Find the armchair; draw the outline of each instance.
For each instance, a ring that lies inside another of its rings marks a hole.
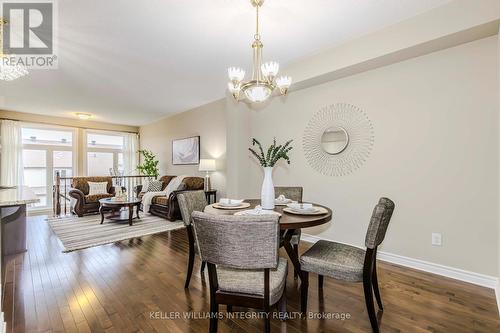
[[[96,213],[99,211],[99,199],[113,197],[115,194],[115,188],[112,184],[112,177],[74,177],[72,180],[71,187],[68,193],[71,198],[75,199],[72,205],[72,210],[77,216],[81,217],[87,214]],[[107,193],[94,195],[89,195],[89,182],[107,182]]]

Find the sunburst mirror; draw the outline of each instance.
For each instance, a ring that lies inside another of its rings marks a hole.
[[[303,147],[306,158],[310,166],[317,171],[325,175],[332,176],[340,176],[349,174],[356,170],[366,161],[370,154],[374,143],[374,132],[372,124],[365,112],[356,106],[349,104],[340,103],[323,107],[315,114],[309,122],[305,130],[303,138]]]

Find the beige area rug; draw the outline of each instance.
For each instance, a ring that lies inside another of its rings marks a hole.
[[[142,215],[140,219],[134,219],[133,226],[129,226],[127,222],[116,222],[105,219],[104,224],[100,224],[101,219],[100,215],[80,217],[72,216],[67,216],[48,218],[47,220],[53,231],[63,244],[64,248],[63,252],[69,252],[86,248],[107,244],[138,237],[184,228],[184,225],[182,221],[171,222],[165,219],[151,215]]]

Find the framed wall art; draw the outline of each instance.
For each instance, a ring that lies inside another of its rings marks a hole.
[[[191,137],[182,139],[176,139],[172,141],[172,165],[194,165],[199,164],[200,156],[200,136]]]

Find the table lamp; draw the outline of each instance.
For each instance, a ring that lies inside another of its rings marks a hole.
[[[204,189],[205,191],[209,191],[211,190],[211,186],[210,181],[209,172],[214,171],[216,171],[216,161],[213,159],[200,159],[199,167],[199,171],[205,171],[206,173],[204,181]]]

